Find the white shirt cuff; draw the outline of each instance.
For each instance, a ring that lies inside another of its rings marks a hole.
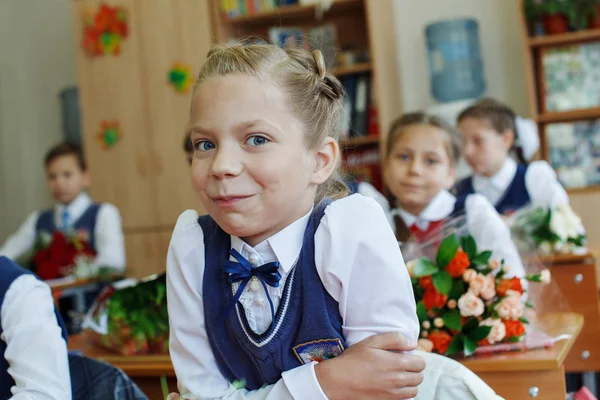
[[[322,390],[318,382],[315,371],[316,362],[313,362],[282,373],[282,377],[292,397],[297,400],[303,399],[328,400],[328,398]]]

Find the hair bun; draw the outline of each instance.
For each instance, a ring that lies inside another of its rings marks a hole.
[[[324,79],[327,73],[325,61],[323,55],[321,51],[317,49],[318,50],[313,50],[312,54],[317,68],[317,72],[319,76],[320,79]]]

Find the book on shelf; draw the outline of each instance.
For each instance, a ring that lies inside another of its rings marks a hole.
[[[283,7],[291,5],[298,4],[299,0],[221,0],[220,6],[223,13],[233,18],[242,16],[259,14],[265,12],[273,10],[279,7]]]
[[[342,138],[355,137],[362,137],[371,134],[377,136],[378,132],[371,125],[377,123],[371,119],[376,118],[376,114],[371,97],[371,75],[368,73],[359,73],[345,76],[341,78],[341,82],[346,92],[346,97],[344,105],[345,115],[345,120],[343,125],[342,134]]]
[[[329,70],[334,67],[336,62],[337,40],[336,27],[332,24],[327,24],[320,26],[311,28],[295,27],[273,27],[268,30],[268,38],[270,42],[284,48],[302,48],[308,50],[318,49],[322,51],[325,61],[326,66]]]

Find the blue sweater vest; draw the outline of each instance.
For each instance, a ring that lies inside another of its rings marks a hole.
[[[22,268],[12,261],[5,257],[0,257],[0,308],[1,310],[6,293],[13,282],[18,278],[23,275],[32,273],[26,269]],[[8,372],[9,365],[4,356],[7,347],[5,342],[0,339],[0,400],[5,400],[12,397],[10,389],[16,384]],[[61,318],[56,309],[55,310],[57,321],[62,330],[62,336],[67,342],[67,330]],[[0,335],[2,337],[3,329],[0,315]]]
[[[74,230],[85,230],[88,234],[90,246],[95,249],[95,229],[98,212],[100,208],[100,204],[92,203],[78,220],[73,225]],[[43,211],[38,218],[36,225],[36,235],[39,235],[42,230],[53,234],[57,229],[54,220],[55,209],[50,209],[49,210]]]
[[[281,301],[272,324],[263,334],[257,334],[250,329],[243,306],[239,302],[224,322],[223,315],[233,298],[232,289],[223,270],[224,263],[229,259],[230,237],[208,216],[200,216],[199,223],[203,229],[206,255],[203,290],[205,321],[209,342],[219,368],[224,377],[231,382],[244,381],[248,390],[256,390],[264,386],[276,383],[281,377],[281,373],[306,363],[332,358],[340,354],[345,348],[345,340],[342,333],[342,320],[337,303],[324,288],[316,269],[314,257],[314,236],[330,200],[315,207],[306,228],[301,252],[297,263],[289,272]]]
[[[528,166],[519,164],[517,167],[517,171],[512,181],[501,198],[495,206],[498,213],[505,215],[517,210],[529,204],[531,200],[528,192],[526,186],[525,178]],[[465,196],[469,194],[475,193],[472,181],[472,177],[470,176],[462,180],[456,184],[456,188],[457,196]]]

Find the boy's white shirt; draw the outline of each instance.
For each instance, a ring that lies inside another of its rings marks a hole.
[[[492,258],[498,260],[505,259],[505,264],[511,266],[511,272],[507,275],[524,277],[525,273],[518,250],[511,238],[510,229],[489,200],[479,193],[467,196],[465,203],[465,214],[468,231],[476,241],[478,249],[487,249],[492,251]],[[394,227],[393,216],[400,215],[408,227],[415,224],[422,230],[426,230],[431,222],[442,220],[450,216],[454,209],[456,197],[446,190],[442,190],[433,198],[420,215],[416,216],[411,214],[400,208],[392,209],[386,204],[382,205],[387,216],[390,226]],[[371,193],[374,188],[368,188],[367,183],[360,183],[358,193]]]
[[[112,268],[116,271],[123,272],[125,267],[125,254],[124,239],[119,211],[114,205],[107,203],[102,203],[98,211],[95,229],[95,245],[97,253],[95,264]],[[0,256],[5,256],[10,259],[15,260],[29,251],[32,247],[36,239],[35,227],[41,212],[37,211],[32,213],[15,233],[8,238],[0,248]],[[57,228],[62,225],[62,214],[65,206],[69,213],[69,220],[71,225],[78,221],[93,202],[87,193],[82,193],[67,206],[57,204],[54,208],[54,221]]]
[[[543,161],[535,161],[529,164],[525,176],[525,184],[533,206],[553,207],[560,204],[569,204],[569,199],[567,193],[557,179],[555,171],[550,166],[547,162]],[[486,177],[478,175],[473,175],[473,188],[475,192],[481,194],[489,200],[494,205],[498,203],[502,198],[512,182],[517,171],[517,163],[512,158],[508,157],[498,172],[494,175],[490,177]]]
[[[357,194],[334,202],[328,207],[315,235],[315,262],[317,271],[326,290],[339,304],[343,333],[348,347],[374,334],[399,331],[410,340],[416,342],[419,329],[411,283],[395,238],[380,206],[371,199]],[[197,221],[198,213],[188,210],[179,217],[170,245],[167,261],[167,290],[170,326],[170,353],[183,398],[226,399],[327,399],[315,376],[314,363],[301,366],[283,373],[279,381],[262,389],[250,392],[244,389],[235,389],[220,373],[210,347],[205,327],[202,292],[205,253],[203,244],[203,232]],[[236,237],[232,237],[232,246],[248,259],[253,254],[263,262],[280,261],[282,280],[281,289],[300,253],[305,229],[311,212],[270,238],[252,248]],[[250,325],[258,332],[264,331],[271,322],[270,309],[263,289],[256,291],[245,290],[240,300],[244,306]],[[268,287],[275,307],[279,305],[282,293],[279,289]]]
[[[20,276],[11,285],[7,291],[1,309],[2,339],[6,344],[5,357],[9,364],[8,372],[16,382],[12,390],[13,395],[9,400],[35,400],[39,399],[62,400],[71,398],[71,385],[66,343],[61,334],[61,330],[56,320],[54,309],[54,303],[49,286],[29,274]]]

